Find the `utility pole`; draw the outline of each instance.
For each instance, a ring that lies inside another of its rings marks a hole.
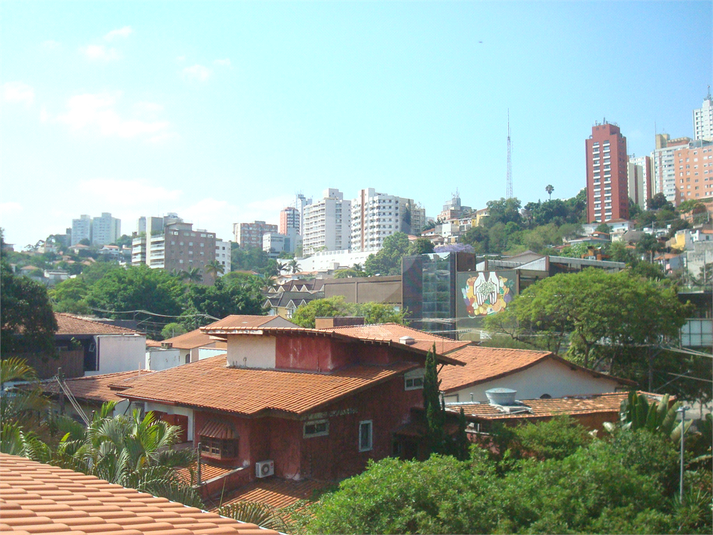
[[[683,504],[684,492],[684,450],[685,422],[685,412],[691,408],[684,405],[679,408],[676,412],[681,413],[681,433],[680,456],[680,480],[679,489],[680,503]]]

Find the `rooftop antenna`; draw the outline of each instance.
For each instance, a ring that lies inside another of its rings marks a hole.
[[[507,167],[506,190],[506,198],[512,198],[513,196],[512,174],[511,157],[511,138],[510,134],[509,113],[509,108],[508,110],[508,124],[507,147]]]

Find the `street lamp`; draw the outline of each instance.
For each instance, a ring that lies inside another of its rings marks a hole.
[[[685,426],[685,412],[691,408],[684,405],[676,410],[677,413],[681,413],[681,427],[680,460],[680,486],[679,490],[680,494],[680,501],[683,505],[684,485],[684,439],[686,427]]]

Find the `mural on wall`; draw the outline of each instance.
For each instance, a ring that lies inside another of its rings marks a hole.
[[[468,277],[460,287],[465,305],[465,310],[469,317],[474,318],[496,313],[506,308],[513,299],[516,292],[515,277],[508,273],[480,272],[475,276]]]

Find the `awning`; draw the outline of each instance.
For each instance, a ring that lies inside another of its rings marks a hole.
[[[210,420],[204,424],[199,434],[200,436],[204,436],[212,438],[226,440],[237,439],[238,435],[233,426],[229,423],[214,420]]]

